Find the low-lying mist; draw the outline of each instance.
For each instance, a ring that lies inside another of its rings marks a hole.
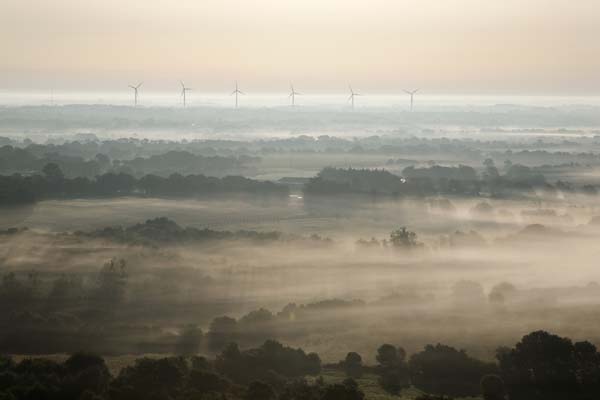
[[[381,342],[400,342],[411,352],[431,342],[441,342],[467,349],[472,354],[490,360],[498,344],[511,343],[530,331],[543,328],[574,338],[600,339],[594,310],[600,301],[597,241],[600,234],[592,201],[577,204],[508,200],[443,199],[388,201],[348,200],[348,204],[293,198],[288,203],[264,204],[248,202],[190,201],[143,199],[52,201],[39,203],[18,229],[0,234],[0,263],[4,266],[3,295],[17,296],[1,321],[7,332],[46,337],[37,347],[5,337],[3,346],[15,352],[66,352],[71,348],[55,336],[70,331],[100,352],[117,353],[170,351],[183,327],[196,323],[209,336],[216,317],[228,316],[237,320],[236,341],[247,347],[272,337],[317,352],[327,360],[337,360],[351,349],[370,355]],[[94,340],[91,329],[101,329],[106,339]],[[28,305],[26,315],[18,311],[19,300]],[[147,221],[160,214],[172,219]],[[205,352],[217,350],[206,341]]]

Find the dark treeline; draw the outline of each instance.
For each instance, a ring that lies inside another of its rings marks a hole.
[[[144,221],[146,222],[126,227],[120,226],[108,227],[87,232],[78,231],[73,234],[81,238],[100,239],[109,240],[114,242],[133,245],[149,245],[154,246],[161,245],[195,243],[210,241],[233,240],[250,240],[256,242],[270,242],[283,239],[283,235],[279,232],[262,232],[243,230],[234,232],[228,231],[219,231],[206,228],[202,229],[190,227],[182,227],[173,221],[164,217]]]
[[[164,217],[158,217],[144,222],[128,226],[111,226],[88,231],[67,232],[56,234],[57,237],[75,237],[81,239],[99,239],[121,244],[158,247],[172,245],[199,244],[204,242],[235,241],[248,241],[254,244],[271,243],[276,241],[289,242],[309,242],[313,246],[320,243],[324,245],[333,243],[333,239],[315,234],[308,236],[303,236],[291,234],[284,234],[278,231],[239,230],[235,231],[217,230],[206,228],[182,227],[174,221]],[[21,228],[10,228],[6,230],[0,231],[0,237],[7,237],[30,232],[27,227]],[[37,233],[38,237],[43,237],[44,233]]]
[[[572,130],[561,131],[538,129],[526,130],[512,130],[508,133],[523,133],[516,144],[508,140],[487,140],[467,138],[446,138],[406,136],[406,132],[394,131],[394,135],[384,134],[350,139],[326,135],[316,136],[301,135],[291,138],[272,138],[247,141],[237,140],[156,140],[129,138],[100,140],[95,134],[83,134],[67,135],[69,139],[50,139],[45,143],[34,143],[29,139],[15,140],[0,136],[0,168],[26,166],[31,163],[39,168],[46,164],[33,161],[54,156],[53,163],[61,159],[87,161],[102,161],[107,159],[119,162],[135,160],[149,160],[154,156],[160,156],[170,153],[187,153],[192,156],[219,157],[246,163],[257,162],[258,158],[277,153],[329,153],[397,155],[403,159],[388,158],[387,165],[413,163],[418,159],[437,158],[441,155],[450,159],[462,160],[470,165],[480,165],[487,157],[502,165],[507,160],[513,163],[531,166],[546,164],[571,164],[600,165],[600,157],[597,153],[600,148],[599,136],[591,137],[574,136],[571,140],[565,140],[564,136],[540,138],[528,138],[529,133],[543,133],[578,134],[583,132]],[[17,155],[26,157],[21,163],[12,163]],[[191,166],[188,160],[179,160],[182,166]],[[59,163],[69,177],[72,171]],[[195,160],[188,155],[189,160]]]
[[[573,185],[559,181],[552,185],[546,181],[545,177],[534,169],[526,166],[507,163],[504,174],[500,173],[491,158],[484,161],[484,170],[480,175],[473,167],[462,165],[455,167],[435,166],[419,168],[410,165],[402,171],[402,176],[395,175],[383,169],[341,169],[329,167],[322,170],[304,186],[304,192],[309,195],[362,194],[396,196],[422,196],[443,194],[448,195],[505,197],[532,194],[536,189],[551,194],[560,191],[576,192]],[[597,194],[597,187],[585,184],[579,191],[588,194]]]
[[[392,394],[399,394],[411,387],[421,392],[419,400],[438,400],[480,395],[485,400],[591,400],[600,397],[600,355],[594,345],[586,341],[573,343],[570,339],[537,330],[525,336],[512,348],[502,347],[497,350],[497,362],[486,362],[470,357],[465,351],[441,344],[429,345],[408,357],[403,348],[389,344],[380,345],[376,354],[377,365],[363,365],[361,354],[351,352],[337,364],[322,366],[319,355],[288,347],[269,339],[259,347],[243,350],[232,342],[212,360],[194,354],[196,349],[188,347],[179,355],[165,358],[140,358],[113,376],[103,358],[87,353],[75,353],[62,363],[37,357],[16,362],[9,357],[0,357],[0,398],[14,400],[134,400],[138,399],[167,400],[220,399],[271,400],[363,400],[365,396],[358,382],[375,378],[382,389]],[[327,383],[324,378],[333,374],[348,376],[342,383]]]
[[[461,397],[483,395],[484,399],[539,400],[594,399],[600,397],[600,354],[592,343],[586,341],[573,343],[570,339],[551,334],[544,331],[537,331],[524,336],[514,348],[502,347],[496,351],[496,363],[485,362],[469,357],[464,351],[440,344],[427,346],[407,359],[406,352],[401,348],[386,343],[379,348],[376,358],[378,365],[372,368],[379,376],[379,384],[389,392],[396,394],[411,385],[425,392],[437,395]],[[355,353],[348,353],[347,358],[338,364],[350,376],[356,378],[370,368],[362,366],[361,357]]]
[[[171,150],[142,157],[128,151],[119,152],[108,149],[97,148],[114,154],[132,158],[113,158],[101,152],[91,155],[71,143],[69,147],[64,146],[41,145],[31,144],[24,148],[9,146],[0,147],[0,173],[6,175],[15,173],[28,174],[40,173],[48,163],[53,163],[59,166],[67,178],[84,177],[92,178],[98,175],[110,172],[115,173],[125,173],[138,177],[148,174],[167,176],[174,173],[187,174],[201,174],[219,177],[247,172],[250,167],[260,161],[260,157],[246,155],[230,156],[194,154],[186,150]],[[116,147],[123,146],[127,149],[126,144],[114,143]]]
[[[65,178],[63,172],[57,164],[51,163],[45,166],[42,175],[25,176],[18,174],[8,176],[0,175],[0,205],[26,204],[45,199],[52,199],[90,197],[143,196],[176,197],[198,196],[228,194],[245,194],[287,196],[289,190],[287,186],[281,185],[266,181],[259,181],[237,176],[228,176],[223,178],[209,177],[202,175],[187,175],[173,174],[166,178],[154,175],[147,175],[139,179],[124,173],[107,173],[91,179],[83,177],[71,178]]]
[[[254,346],[269,338],[278,338],[295,339],[309,336],[315,326],[315,317],[332,314],[326,322],[320,321],[318,325],[321,332],[339,327],[341,318],[334,315],[349,312],[358,314],[366,309],[366,303],[360,300],[354,300],[350,301],[338,299],[332,299],[306,304],[289,303],[276,313],[263,308],[251,311],[237,319],[227,316],[216,317],[211,321],[207,333],[203,337],[205,349],[210,352],[220,352],[229,342],[235,342],[245,346]]]
[[[111,376],[105,361],[100,357],[84,353],[74,354],[63,363],[42,359],[26,359],[17,364],[7,357],[0,358],[0,398],[20,400],[99,400],[103,399],[128,400],[144,399],[163,400],[223,399],[274,400],[277,393],[291,400],[306,392],[312,394],[309,398],[329,400],[341,399],[335,395],[340,391],[349,393],[348,400],[363,398],[353,380],[341,385],[308,384],[304,377],[320,374],[321,362],[317,353],[306,354],[303,350],[286,347],[277,342],[267,341],[259,348],[242,351],[233,343],[213,360],[195,356],[154,359],[146,358],[138,359],[133,365],[123,368],[116,377]]]

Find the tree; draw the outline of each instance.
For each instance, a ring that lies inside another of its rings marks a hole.
[[[225,391],[230,387],[231,383],[227,380],[215,373],[208,371],[193,369],[190,373],[187,382],[187,389],[194,394],[199,394],[201,398],[204,394],[213,392],[216,393],[221,393]]]
[[[47,178],[52,181],[58,181],[64,179],[64,175],[63,172],[59,166],[55,163],[49,163],[44,166],[42,171],[46,177]]]
[[[101,153],[99,153],[95,155],[95,160],[102,169],[106,169],[106,168],[110,167],[111,162],[110,158],[106,155]]]
[[[153,359],[147,358],[137,359],[134,365],[123,368],[111,386],[111,398],[122,400],[151,398],[164,399],[176,397],[175,395],[180,392],[185,381],[187,370],[187,365],[185,359],[178,357],[169,357],[171,358]]]
[[[417,242],[417,237],[416,232],[408,231],[406,227],[403,227],[390,233],[390,242],[394,247],[401,248],[412,248],[417,247],[423,245]]]
[[[63,392],[68,393],[70,398],[78,398],[83,397],[83,394],[88,393],[88,396],[92,394],[97,396],[101,396],[107,391],[111,378],[107,365],[102,357],[92,354],[80,352],[74,354],[67,359],[64,363],[68,376],[64,381],[64,385]]]
[[[514,285],[507,282],[502,282],[502,283],[495,285],[491,290],[488,296],[489,302],[496,304],[504,304],[506,300],[508,300],[516,294],[517,290]]]
[[[354,352],[349,352],[346,357],[344,361],[342,361],[343,367],[347,375],[352,378],[358,378],[362,375],[363,371],[362,358],[358,353]]]
[[[513,400],[535,400],[582,399],[600,398],[600,357],[594,345],[588,342],[580,342],[573,344],[570,339],[562,337],[543,331],[535,331],[523,337],[519,343],[512,349],[500,348],[497,352],[501,375],[505,383],[509,397]]]
[[[377,362],[382,366],[380,367],[388,368],[395,367],[404,362],[405,361],[406,353],[404,349],[400,347],[398,348],[390,344],[383,344],[378,348],[376,358]]]
[[[208,335],[208,345],[210,350],[215,351],[221,350],[228,344],[236,341],[238,337],[237,322],[235,319],[225,316],[219,317],[213,319],[210,325]]]
[[[13,310],[19,310],[24,309],[30,305],[34,297],[34,288],[29,284],[22,282],[13,271],[3,275],[0,284],[0,307],[5,307],[9,306]]]
[[[483,162],[485,169],[482,178],[487,181],[491,181],[496,179],[499,178],[499,173],[497,169],[493,160],[489,158]]]
[[[46,301],[48,308],[55,310],[62,310],[67,307],[76,295],[78,290],[81,290],[82,286],[82,282],[78,279],[72,276],[68,276],[63,274],[54,280]]]
[[[111,312],[115,311],[114,307],[124,300],[127,286],[128,276],[125,260],[112,259],[106,263],[100,271],[97,277],[97,286],[95,291],[91,297],[96,306],[105,311]]]
[[[483,375],[496,372],[496,366],[491,363],[486,363],[469,357],[465,351],[456,349],[449,346],[439,345],[427,345],[423,351],[412,355],[409,364],[413,385],[419,389],[431,394],[467,397],[468,396],[477,396],[480,392],[480,380]]]
[[[395,346],[388,344],[384,344],[378,348],[376,359],[379,364],[378,369],[379,379],[379,383],[382,388],[388,392],[393,394],[397,394],[403,389],[409,386],[410,382],[410,378],[408,368],[406,361],[406,353],[404,349],[400,347],[396,348]]]

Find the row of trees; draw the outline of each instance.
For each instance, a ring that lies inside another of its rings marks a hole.
[[[207,241],[230,240],[246,240],[256,242],[270,242],[282,239],[283,235],[278,231],[262,232],[246,230],[234,231],[219,231],[206,228],[202,229],[191,227],[183,227],[177,224],[176,222],[165,217],[154,218],[147,221],[126,227],[120,226],[108,227],[87,232],[76,232],[77,236],[88,238],[109,240],[114,242],[137,245],[147,245],[154,246],[174,244],[195,243],[199,243]]]
[[[66,148],[49,145],[32,145],[22,148],[8,145],[0,147],[0,173],[4,174],[23,173],[40,173],[47,164],[56,163],[68,178],[85,177],[91,178],[108,172],[119,173],[126,173],[137,177],[149,174],[156,174],[162,176],[167,176],[174,173],[186,174],[201,174],[220,177],[227,175],[239,174],[246,168],[260,162],[260,157],[245,155],[237,156],[227,156],[195,154],[181,150],[172,150],[146,157],[135,156],[135,154],[113,152],[116,156],[131,157],[122,159],[114,159],[103,153],[89,155],[74,145]],[[128,147],[123,144],[114,145]]]
[[[384,344],[378,348],[376,356],[377,365],[370,367],[362,365],[362,357],[357,353],[351,351],[339,365],[349,377],[356,379],[361,377],[366,372],[373,372],[379,376],[378,380],[381,387],[391,394],[398,395],[401,391],[410,387],[411,385],[424,392],[444,396],[476,396],[481,394],[480,380],[485,376],[498,373],[497,366],[493,363],[485,362],[469,357],[465,351],[441,344],[433,345],[427,345],[424,349],[408,358],[405,350],[401,347],[397,347],[390,344]]]
[[[24,176],[18,174],[7,176],[0,176],[0,205],[15,205],[31,203],[41,199],[54,198],[133,196],[152,196],[171,197],[231,194],[239,193],[243,194],[287,196],[289,190],[287,186],[277,184],[267,181],[259,181],[237,176],[228,176],[223,178],[209,177],[202,175],[187,175],[173,174],[166,178],[154,175],[147,175],[139,179],[124,173],[107,173],[91,179],[83,177],[71,178],[65,178],[63,172],[57,164],[49,163],[43,169],[43,175]]]
[[[376,357],[378,364],[374,367],[363,366],[361,356],[355,352],[348,353],[345,359],[339,363],[349,377],[358,378],[368,371],[373,371],[379,375],[379,383],[388,392],[396,394],[411,385],[425,392],[442,396],[456,396],[461,397],[483,395],[485,399],[498,400],[509,398],[513,400],[588,400],[600,398],[600,354],[595,345],[587,341],[573,342],[568,338],[552,334],[545,331],[535,331],[523,337],[513,348],[501,347],[496,352],[496,363],[482,361],[469,357],[464,351],[440,344],[427,346],[407,359],[404,349],[386,343],[379,348]]]
[[[379,240],[373,237],[370,240],[360,239],[355,243],[359,246],[369,248],[387,247],[390,246],[394,248],[409,250],[423,247],[423,244],[417,240],[417,235],[415,232],[408,230],[405,226],[391,232],[388,239]]]
[[[364,395],[356,381],[366,374],[377,374],[381,387],[394,395],[411,386],[425,393],[418,400],[440,400],[454,397],[483,396],[484,400],[592,400],[600,397],[600,354],[590,342],[578,342],[543,331],[536,331],[525,336],[512,348],[500,348],[497,352],[497,363],[481,361],[470,357],[463,351],[444,345],[429,345],[409,358],[401,347],[383,344],[376,353],[377,366],[364,366],[360,355],[352,352],[337,366],[346,372],[348,379],[338,384],[325,384],[322,374],[321,360],[317,354],[291,348],[274,341],[268,341],[256,348],[241,351],[235,344],[230,344],[213,360],[194,355],[154,359],[142,358],[124,368],[114,378],[101,357],[85,353],[76,353],[61,363],[45,359],[25,359],[18,364],[8,357],[0,357],[0,400],[143,400],[243,399],[248,400],[363,400]],[[309,382],[306,377],[317,377]]]
[[[560,181],[553,185],[549,184],[541,173],[527,166],[509,163],[503,176],[496,167],[493,160],[485,159],[483,171],[479,175],[473,167],[463,165],[448,167],[435,165],[430,167],[417,168],[410,166],[404,169],[401,176],[395,175],[383,169],[341,169],[329,167],[322,170],[304,186],[305,194],[322,195],[347,194],[361,194],[399,196],[424,196],[440,194],[471,196],[480,196],[483,192],[495,197],[504,197],[526,194],[535,189],[543,190],[550,193],[561,191],[573,192],[577,191],[572,185]],[[586,185],[581,188],[582,193],[595,194],[597,190],[594,186]]]
[[[297,399],[332,400],[342,399],[361,400],[363,396],[355,382],[349,381],[341,385],[325,385],[322,380],[310,385],[304,377],[319,375],[321,368],[321,361],[316,353],[306,354],[303,350],[290,348],[273,341],[268,341],[258,348],[241,351],[233,343],[212,361],[198,356],[163,358],[159,359],[143,358],[136,360],[134,364],[123,368],[116,377],[112,376],[104,360],[100,357],[85,353],[74,354],[62,363],[44,359],[26,359],[18,363],[7,357],[0,357],[0,400],[136,400],[149,399],[153,400],[236,399],[254,400]]]

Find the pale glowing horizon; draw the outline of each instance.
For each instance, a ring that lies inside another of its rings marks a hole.
[[[167,0],[122,0],[86,1],[64,0],[0,0],[3,4],[0,16],[0,47],[4,50],[0,65],[0,91],[24,91],[67,90],[114,91],[143,80],[145,90],[158,92],[169,90],[182,79],[196,91],[211,93],[229,90],[237,78],[248,92],[282,92],[292,80],[299,91],[326,92],[344,92],[349,82],[360,91],[376,93],[394,93],[408,87],[435,93],[600,94],[600,31],[600,1],[532,0],[527,1],[431,0],[373,0],[369,1],[341,0],[181,0],[175,3]]]

